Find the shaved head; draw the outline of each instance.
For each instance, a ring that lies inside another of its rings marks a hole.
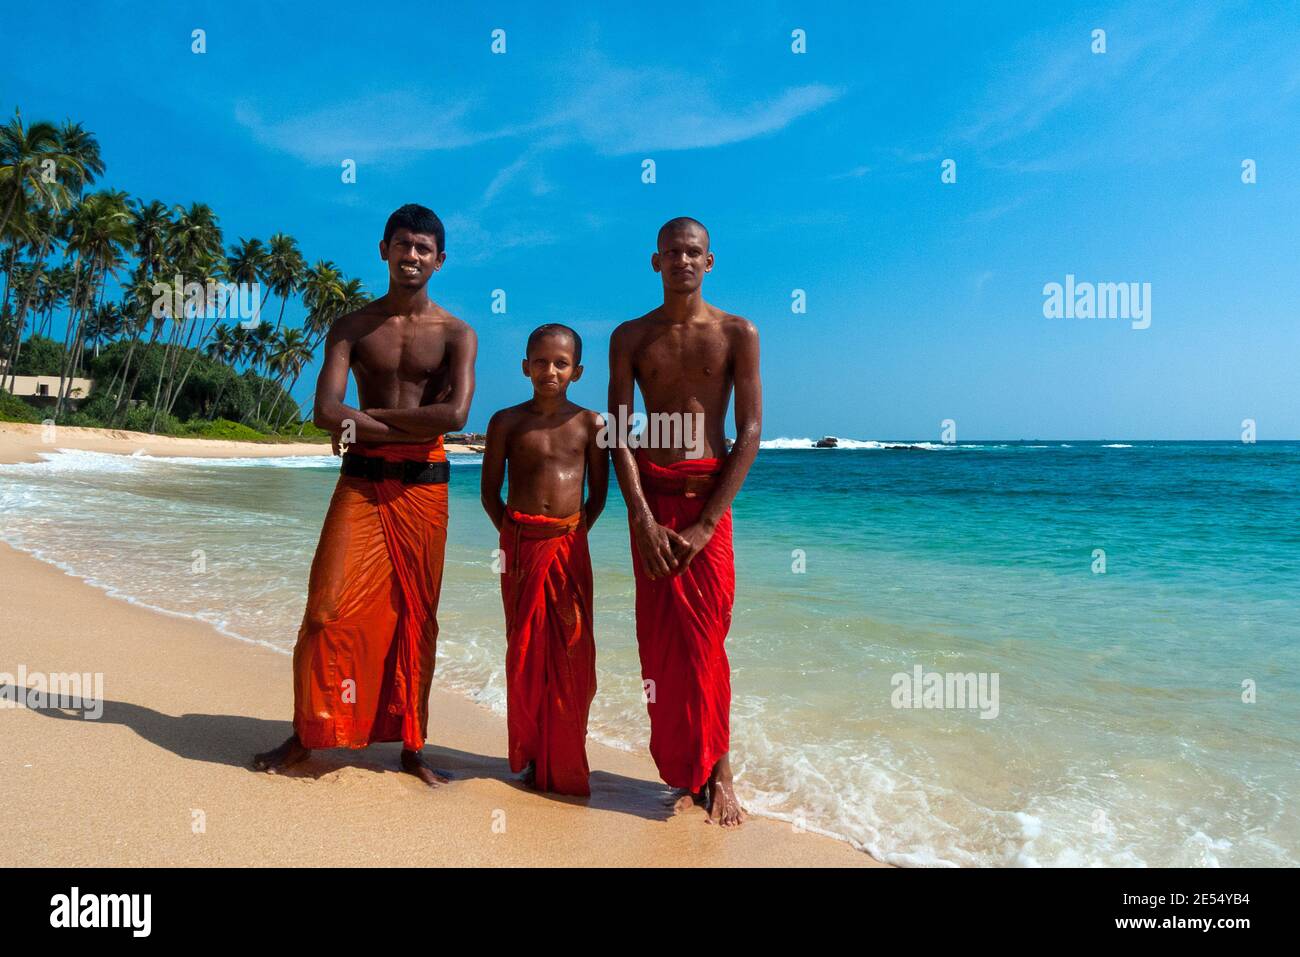
[[[689,228],[697,228],[705,235],[705,249],[709,249],[709,234],[707,228],[696,219],[689,217],[677,217],[665,223],[660,229],[657,236],[657,246],[661,245],[665,236],[676,231]]]

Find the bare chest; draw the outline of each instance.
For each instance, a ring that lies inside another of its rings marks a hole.
[[[390,320],[382,326],[366,334],[356,341],[353,348],[353,364],[374,376],[396,376],[405,381],[417,382],[431,379],[445,363],[447,350],[444,336],[436,328],[426,324]]]
[[[704,330],[674,330],[644,341],[633,355],[633,363],[637,378],[644,388],[654,388],[658,386],[688,386],[698,389],[725,388],[730,380],[731,360],[728,342],[718,329]]]
[[[549,466],[568,468],[582,465],[585,460],[587,440],[587,429],[579,422],[575,421],[553,428],[520,427],[514,430],[509,447],[509,456],[519,464],[538,467]]]

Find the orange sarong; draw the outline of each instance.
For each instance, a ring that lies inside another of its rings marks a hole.
[[[636,589],[636,631],[651,730],[650,750],[663,780],[671,786],[697,791],[706,783],[716,762],[729,751],[730,668],[724,645],[731,624],[735,585],[731,509],[718,520],[712,538],[685,569],[664,579],[652,580],[646,574],[634,541],[632,550]],[[659,525],[681,531],[698,520],[723,463],[721,459],[684,460],[665,467],[654,464],[639,449],[636,456],[647,504]]]
[[[444,484],[405,484],[396,479],[376,480],[340,476],[329,506],[311,570],[306,609],[294,653],[294,729],[303,745],[310,748],[363,747],[371,743],[400,740],[407,749],[420,750],[427,734],[429,692],[435,664],[438,606],[447,530],[448,486]],[[431,443],[356,444],[351,452],[393,460],[431,462],[446,461],[441,438]]]
[[[506,676],[507,684],[509,760],[516,773],[534,761],[537,786],[544,791],[589,796],[589,769],[585,748],[588,714],[596,689],[595,654],[593,631],[593,583],[586,528],[580,512],[562,519],[507,510],[500,537],[503,564],[501,582],[507,634]]]

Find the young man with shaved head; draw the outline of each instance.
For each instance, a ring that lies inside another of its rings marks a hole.
[[[340,477],[329,506],[309,579],[307,604],[294,653],[294,734],[274,750],[255,756],[254,767],[273,773],[305,760],[313,748],[364,747],[372,743],[402,741],[401,768],[433,787],[446,781],[419,756],[427,733],[429,691],[435,664],[438,606],[447,530],[447,470],[443,433],[464,428],[473,394],[477,342],[473,329],[428,298],[425,286],[446,259],[444,225],[429,208],[409,203],[390,215],[378,250],[390,273],[388,293],[332,324],[315,395],[315,423],[332,434],[336,453],[345,446]],[[357,380],[358,408],[344,404],[349,372]]]
[[[653,434],[691,435],[691,429],[654,429],[655,415],[685,417],[698,427],[695,441],[674,447],[646,447],[635,437],[613,434],[615,471],[629,512],[636,591],[637,637],[651,728],[650,750],[664,781],[682,791],[679,807],[690,801],[706,806],[710,820],[730,829],[744,822],[744,812],[734,794],[729,756],[730,671],[724,644],[730,626],[735,585],[730,508],[757,454],[761,430],[761,392],[758,333],[751,322],[710,305],[702,296],[702,281],[715,264],[707,230],[697,220],[681,217],[661,227],[650,266],[662,277],[663,304],[645,315],[618,326],[611,339],[609,409],[616,422],[625,422],[631,413],[635,386],[640,388]],[[724,428],[733,387],[735,392],[736,441],[728,453]]]

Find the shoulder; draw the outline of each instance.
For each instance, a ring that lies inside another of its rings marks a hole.
[[[491,416],[488,426],[489,430],[508,431],[528,414],[524,403],[514,406],[503,408],[497,411]]]
[[[638,342],[653,321],[653,311],[639,317],[625,321],[615,328],[611,336],[611,350],[631,347]]]
[[[741,316],[729,313],[715,307],[715,317],[720,329],[733,341],[748,341],[757,342],[758,338],[757,328],[753,322]]]
[[[579,406],[575,406],[576,412],[571,426],[576,434],[581,435],[584,445],[589,449],[602,443],[602,436],[606,430],[606,421],[603,415],[596,411]]]
[[[332,323],[327,334],[327,341],[331,343],[342,341],[354,342],[375,328],[377,317],[382,319],[382,311],[376,306],[377,300],[371,302],[352,312],[335,319]]]
[[[600,412],[582,407],[578,407],[578,419],[581,423],[584,430],[593,435],[597,434],[605,425],[605,421],[604,417]]]
[[[436,306],[436,316],[445,337],[449,342],[473,343],[477,341],[476,333],[469,324],[440,306]]]

